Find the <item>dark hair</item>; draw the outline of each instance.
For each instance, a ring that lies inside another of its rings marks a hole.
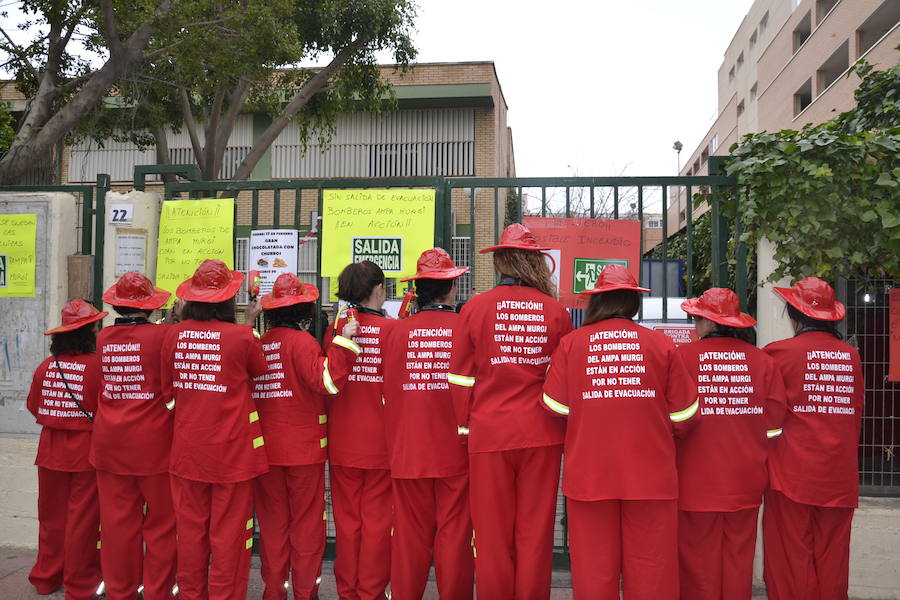
[[[338,298],[352,304],[360,304],[368,299],[375,287],[385,282],[385,277],[381,268],[374,262],[367,260],[356,263],[353,263],[345,267],[341,272],[338,278]]]
[[[304,302],[283,307],[268,309],[263,311],[267,328],[279,327],[281,326],[294,327],[300,324],[305,330],[309,327],[313,317],[315,304],[311,302]]]
[[[50,351],[53,356],[57,356],[75,354],[85,354],[94,353],[96,349],[96,343],[95,322],[93,322],[71,331],[51,335]]]
[[[149,318],[153,311],[151,310],[137,308],[133,307],[119,306],[112,306],[114,311],[121,316],[127,314],[141,313],[145,318]]]
[[[435,279],[419,279],[415,281],[415,287],[417,298],[417,303],[420,307],[435,303],[436,301],[444,298],[450,291],[454,283],[454,279],[443,280]]]
[[[189,301],[185,302],[182,315],[182,320],[187,320],[191,319],[201,321],[206,321],[217,320],[232,323],[236,323],[235,312],[235,299],[233,297],[225,301],[216,303]]]
[[[736,338],[756,346],[756,332],[754,327],[747,327],[743,328],[724,325],[713,322],[715,326],[714,331],[719,334]]]
[[[583,323],[585,325],[604,320],[614,316],[632,318],[638,313],[641,300],[639,292],[632,290],[615,290],[607,292],[593,294],[588,305]]]
[[[500,274],[517,279],[523,283],[538,290],[547,295],[555,298],[557,294],[555,285],[553,283],[551,273],[542,253],[529,250],[502,248],[493,253],[493,263],[495,268]]]
[[[838,339],[842,339],[842,336],[837,329],[836,322],[815,319],[804,314],[790,304],[786,304],[787,312],[790,319],[798,324],[803,328],[810,328],[824,331],[831,334]]]

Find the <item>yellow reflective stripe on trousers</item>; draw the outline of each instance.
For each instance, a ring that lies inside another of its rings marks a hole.
[[[338,394],[339,390],[334,383],[329,371],[328,366],[328,361],[327,357],[324,361],[323,380],[324,386],[329,393],[333,395]]]
[[[320,414],[318,417],[318,422],[321,426],[321,424],[326,424],[327,422],[327,414]]]
[[[475,379],[474,377],[459,375],[451,373],[448,373],[447,378],[449,383],[460,386],[467,387],[473,387],[475,383]]]
[[[264,437],[262,436],[258,436],[252,440],[252,444],[254,449],[258,448],[264,445]]]
[[[253,538],[251,537],[252,538],[248,538],[245,543],[245,549],[251,549],[253,544]]]
[[[780,428],[772,430],[767,430],[767,438],[772,438],[780,436],[783,432],[783,428]]]
[[[249,414],[249,423],[253,423],[259,420],[259,418],[258,411],[254,411],[250,413]]]
[[[166,408],[170,411],[174,409],[176,402],[174,398],[173,399],[165,403]]]
[[[249,530],[253,529],[253,518],[251,518],[247,520],[246,525],[246,529]]]
[[[352,351],[355,355],[359,355],[362,349],[352,340],[343,336],[339,335],[334,337],[332,341],[335,344],[344,348]]]
[[[549,408],[554,412],[561,415],[569,416],[569,407],[552,399],[551,397],[546,394],[543,394],[543,401],[548,408]]]
[[[458,425],[457,430],[458,435],[469,435],[470,431],[468,427],[464,426],[459,426]]]
[[[694,416],[697,411],[699,407],[699,401],[695,400],[689,407],[681,411],[670,413],[670,417],[671,421],[676,422],[682,422],[687,420]]]

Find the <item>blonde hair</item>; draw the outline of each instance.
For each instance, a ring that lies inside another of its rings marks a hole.
[[[552,281],[550,271],[545,261],[543,254],[537,251],[508,248],[498,249],[493,254],[493,261],[495,269],[502,275],[514,278],[528,285],[553,298],[557,296],[556,288]]]

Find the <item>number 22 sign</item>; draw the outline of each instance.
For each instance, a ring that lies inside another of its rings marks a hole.
[[[133,220],[133,205],[129,204],[110,204],[108,207],[108,223],[112,225],[130,225]]]

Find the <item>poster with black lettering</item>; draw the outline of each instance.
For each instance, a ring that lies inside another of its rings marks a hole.
[[[512,364],[517,365],[545,365],[550,359],[548,329],[548,325],[545,321],[544,301],[501,300],[496,302],[496,310],[493,337],[494,341],[494,352],[490,359],[490,365]]]
[[[278,276],[284,273],[291,273],[296,274],[298,270],[298,231],[293,229],[274,229],[272,230],[257,230],[251,231],[250,240],[250,249],[249,268],[259,271],[261,279],[260,288],[260,293],[265,294],[270,292]]]
[[[178,332],[177,342],[175,346],[173,366],[174,370],[172,384],[173,388],[178,389],[213,392],[225,394],[228,390],[228,385],[222,382],[220,378],[222,370],[221,337],[222,331],[184,329]]]
[[[656,389],[645,383],[644,378],[646,371],[645,360],[638,331],[622,329],[612,329],[593,332],[590,336],[585,371],[590,383],[582,392],[582,400],[594,399],[633,398],[656,398]]]

